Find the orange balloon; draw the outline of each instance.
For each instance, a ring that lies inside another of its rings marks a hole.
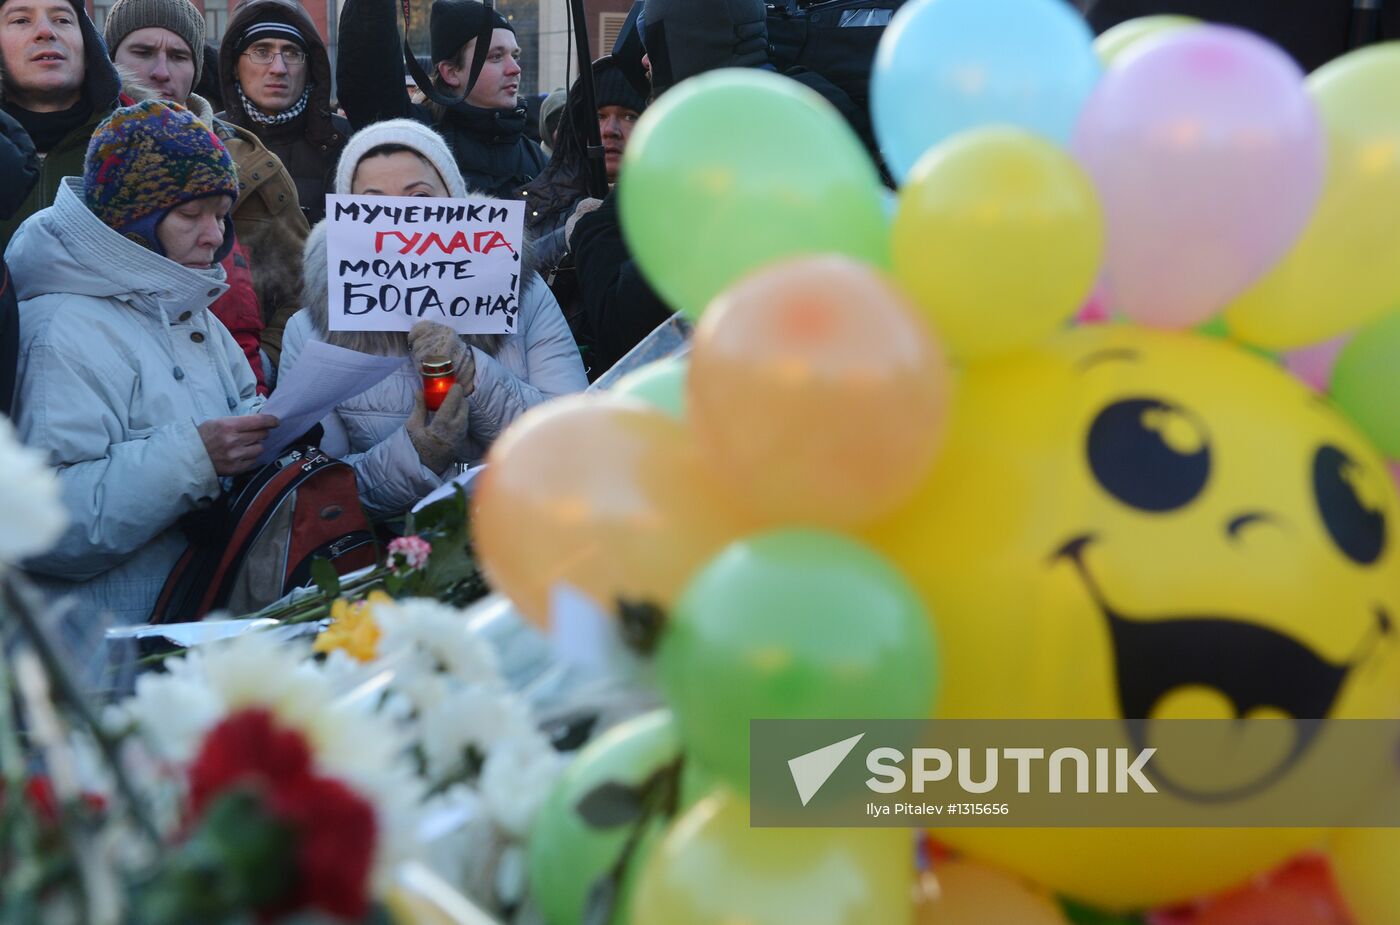
[[[745,530],[739,518],[718,498],[701,466],[701,457],[684,424],[636,400],[577,395],[551,402],[524,414],[493,446],[474,502],[473,537],[490,582],[537,624],[549,628],[551,592],[561,582],[587,594],[605,610],[615,611],[618,598],[669,605],[696,569]]]
[[[688,407],[698,436],[730,483],[764,524],[853,527],[893,510],[910,496],[937,453],[948,401],[949,375],[942,348],[916,308],[878,271],[846,257],[824,256],[777,263],[733,286],[710,306],[695,332],[688,386]]]
[[[935,868],[936,887],[926,901],[917,904],[917,925],[1067,925],[1067,921],[1053,898],[1009,874],[967,860],[956,860],[940,864]]]

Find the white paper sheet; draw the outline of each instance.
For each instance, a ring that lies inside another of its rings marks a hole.
[[[318,341],[309,341],[294,367],[279,379],[276,390],[260,411],[278,417],[280,423],[269,435],[258,463],[265,464],[275,458],[289,443],[308,431],[340,403],[373,387],[409,361],[404,357],[384,357],[357,352]]]
[[[416,514],[435,502],[451,496],[460,485],[470,497],[472,486],[477,477],[486,469],[485,464],[471,468],[443,484],[424,497],[413,506],[411,513]]]
[[[589,597],[564,581],[552,585],[550,599],[552,628],[550,634],[551,647],[557,660],[561,663],[600,673],[608,673],[617,663],[621,642],[616,621]]]

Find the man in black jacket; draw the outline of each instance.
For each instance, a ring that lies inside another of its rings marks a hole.
[[[20,209],[40,175],[40,161],[32,142],[22,126],[0,108],[0,177],[6,178],[6,182],[0,185],[0,218],[7,219]],[[19,337],[19,318],[13,285],[6,265],[0,255],[0,414],[12,417]],[[4,99],[4,72],[0,67],[0,104]]]
[[[347,0],[340,17],[337,77],[340,101],[354,128],[385,119],[407,117],[435,127],[447,140],[470,190],[496,198],[516,198],[520,189],[542,171],[547,161],[539,146],[526,135],[528,108],[518,95],[521,74],[520,51],[512,25],[495,11],[474,0],[433,0],[430,17],[432,83],[440,102],[419,105],[411,103],[403,79],[403,61],[394,0]],[[478,42],[490,42],[477,78],[472,80]]]
[[[1353,47],[1385,39],[1400,37],[1400,0],[1278,0],[1169,0],[1084,0],[1083,9],[1095,32],[1102,32],[1124,21],[1144,16],[1169,13],[1192,16],[1207,21],[1240,26],[1259,33],[1281,45],[1296,59],[1305,71],[1312,71]]]
[[[623,237],[614,192],[596,210],[580,218],[568,243],[575,258],[580,300],[594,350],[589,375],[600,376],[673,313],[647,283],[632,258]],[[644,0],[643,36],[654,93],[660,94],[681,81],[711,70],[727,67],[770,67],[765,0]],[[838,87],[814,72],[796,68],[786,75],[818,92],[840,111],[873,154],[875,147],[867,115]]]
[[[326,194],[330,191],[336,166],[350,134],[349,122],[331,111],[331,66],[325,45],[306,11],[294,0],[244,0],[230,18],[220,49],[219,72],[226,108],[217,118],[251,132],[279,159],[296,186],[299,202],[310,226],[324,218]]]

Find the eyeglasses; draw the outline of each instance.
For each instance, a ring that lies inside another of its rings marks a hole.
[[[266,47],[253,47],[243,54],[261,66],[271,64],[276,57],[280,56],[287,67],[293,67],[303,65],[307,58],[307,53],[301,49],[295,48],[286,49],[281,51],[275,51]]]

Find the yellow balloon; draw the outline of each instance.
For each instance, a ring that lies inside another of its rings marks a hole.
[[[1400,920],[1400,857],[1400,829],[1358,829],[1340,832],[1331,851],[1334,873],[1356,925],[1390,925]]]
[[[913,851],[908,831],[893,829],[862,829],[842,830],[750,828],[748,802],[726,790],[707,797],[681,817],[649,860],[633,898],[631,925],[897,925],[912,925]]]
[[[996,127],[965,132],[925,153],[901,190],[891,237],[896,278],[930,314],[951,352],[960,359],[975,358],[1038,342],[1069,321],[1093,290],[1103,254],[1103,221],[1093,184],[1070,156],[1052,143],[1016,128]]]
[[[935,869],[931,894],[916,906],[917,925],[1068,925],[1059,905],[1050,895],[1007,873],[967,860],[959,859],[940,864]]]
[[[1200,24],[1199,20],[1191,17],[1175,15],[1154,15],[1127,20],[1105,31],[1094,41],[1094,49],[1105,69],[1120,62],[1129,50],[1138,50],[1145,44],[1145,40],[1164,36],[1188,27]]]
[[[916,500],[866,537],[905,570],[935,617],[946,655],[941,715],[950,718],[1227,718],[1261,703],[1297,717],[1388,718],[1400,711],[1400,654],[1390,642],[1391,615],[1400,614],[1400,501],[1381,457],[1348,422],[1275,365],[1220,340],[1111,325],[1070,331],[1033,350],[968,367],[957,386],[947,442]],[[1056,890],[1104,907],[1140,907],[1212,894],[1286,859],[1319,839],[1318,833],[1286,830],[959,830],[940,832],[941,839]]]
[[[1400,277],[1394,270],[1400,254],[1400,114],[1400,44],[1386,43],[1347,54],[1319,69],[1308,78],[1309,89],[1320,110],[1328,138],[1328,174],[1323,194],[1313,217],[1293,251],[1263,279],[1229,308],[1226,318],[1233,336],[1270,349],[1292,349],[1325,340],[1374,320],[1400,303]]]

